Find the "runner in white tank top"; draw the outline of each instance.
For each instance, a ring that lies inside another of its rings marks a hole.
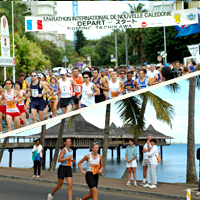
[[[2,93],[2,100],[5,100],[6,104],[6,117],[7,127],[7,131],[11,131],[11,127],[12,119],[14,120],[14,125],[15,129],[17,129],[21,127],[21,125],[22,124],[24,124],[24,121],[21,119],[19,109],[17,107],[17,102],[22,100],[23,99],[19,92],[13,89],[12,90],[13,84],[14,83],[10,80],[8,78],[5,82],[6,87],[6,91]],[[20,125],[20,121],[21,123]]]
[[[99,95],[99,90],[95,84],[91,82],[91,79],[92,75],[90,71],[84,71],[82,74],[83,79],[84,83],[82,85],[82,92],[78,95],[77,96],[79,99],[82,94],[81,101],[81,108],[87,107],[95,104],[95,95]]]
[[[22,91],[22,86],[21,82],[17,81],[15,83],[15,90],[19,92],[23,99],[23,100],[18,102],[17,105],[18,110],[19,108],[20,115],[24,122],[27,120],[25,120],[26,116],[26,108],[24,100],[26,99],[26,93],[23,89]]]
[[[108,83],[109,90],[108,97],[110,99],[117,97],[122,95],[124,88],[124,84],[117,78],[117,74],[116,71],[112,71],[110,77],[111,78],[109,82]]]
[[[77,83],[72,79],[74,78],[70,78],[66,76],[67,72],[67,70],[65,69],[60,70],[61,78],[57,83],[57,90],[54,95],[60,94],[61,93],[60,105],[62,109],[64,115],[72,110],[72,106],[74,102],[73,101],[73,96],[75,96],[75,92],[77,91],[78,87]],[[72,89],[74,85],[74,91],[73,93]]]
[[[97,190],[99,174],[101,174],[103,171],[103,165],[102,156],[98,154],[99,148],[99,147],[98,143],[93,143],[92,147],[91,148],[92,153],[85,156],[84,157],[83,159],[79,161],[78,166],[82,174],[85,175],[86,182],[90,190],[89,194],[81,198],[77,198],[76,200],[87,199],[93,198],[94,199],[98,199],[97,197],[98,193]],[[84,162],[87,161],[87,168],[85,172],[80,165]]]

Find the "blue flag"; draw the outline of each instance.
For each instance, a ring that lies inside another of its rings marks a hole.
[[[175,27],[178,32],[179,32],[174,39],[178,38],[179,37],[185,36],[193,34],[200,32],[200,13],[199,15],[200,11],[200,6],[198,9],[198,24],[192,24],[188,26],[182,26],[184,27],[176,26]]]

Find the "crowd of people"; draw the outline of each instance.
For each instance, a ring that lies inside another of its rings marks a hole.
[[[177,77],[193,72],[200,69],[199,64],[187,60],[187,65],[185,66],[178,61],[171,63],[167,63],[163,65],[160,63],[156,65],[144,63],[143,65],[137,66],[106,67],[104,68],[81,68],[74,67],[71,71],[63,68],[57,72],[53,72],[53,70],[48,70],[48,77],[45,73],[31,72],[33,73],[28,72],[26,78],[23,73],[19,75],[18,80],[14,83],[9,77],[0,87],[0,133],[2,133],[2,127],[7,125],[7,131],[11,130],[12,121],[14,121],[14,125],[15,129],[19,128],[26,125],[26,122],[29,117],[29,111],[31,112],[33,123],[57,116],[57,114],[63,114],[82,108],[87,107],[106,100],[115,98],[119,96],[145,88],[171,79]],[[51,114],[47,114],[49,110]],[[37,119],[37,113],[39,117]]]

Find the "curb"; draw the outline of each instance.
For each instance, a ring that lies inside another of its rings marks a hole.
[[[178,200],[185,200],[186,198],[185,196],[173,195],[169,194],[157,193],[142,191],[131,190],[118,188],[110,187],[98,186],[98,190],[101,191],[105,192],[118,193],[128,195],[133,195],[149,197],[154,198],[160,198]],[[6,178],[11,179],[28,181],[32,182],[49,183],[53,183],[57,184],[57,181],[41,179],[31,178],[24,177],[12,176],[0,174],[0,178]],[[88,189],[88,186],[85,184],[73,183],[73,186],[83,189]],[[194,200],[199,200],[199,198],[191,198]],[[64,181],[63,185],[67,185],[66,181],[65,183]]]

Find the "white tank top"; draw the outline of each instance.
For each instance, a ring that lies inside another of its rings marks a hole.
[[[88,107],[89,106],[95,104],[95,96],[93,96],[89,97],[88,94],[90,93],[94,93],[92,87],[93,89],[93,84],[95,83],[90,82],[90,83],[87,87],[85,82],[84,84],[83,82],[82,93],[81,104],[83,104]]]
[[[89,160],[87,162],[87,167],[86,171],[89,172],[91,172],[95,169],[93,168],[98,166],[96,165],[99,165],[98,170],[100,166],[100,159],[99,154],[97,154],[97,158],[95,159],[94,160],[91,154],[90,155]]]
[[[64,82],[61,78],[60,80],[60,84],[59,85],[61,93],[61,98],[68,98],[72,97],[72,87],[70,86],[72,86],[70,82],[70,78],[66,78],[68,79]]]
[[[17,105],[21,106],[25,105],[24,102],[25,101],[21,101],[17,103],[19,104]],[[24,90],[20,90],[20,94],[23,98],[23,94]]]
[[[109,96],[107,97],[112,98],[119,96],[123,95],[121,94],[123,93],[117,94],[117,91],[120,91],[120,87],[119,80],[118,78],[117,80],[114,84],[111,79],[109,82]]]
[[[6,112],[9,113],[19,113],[19,111],[16,105],[17,103],[12,102],[11,100],[15,99],[14,92],[13,88],[11,91],[11,94],[8,94],[6,89],[5,94],[6,108]]]

